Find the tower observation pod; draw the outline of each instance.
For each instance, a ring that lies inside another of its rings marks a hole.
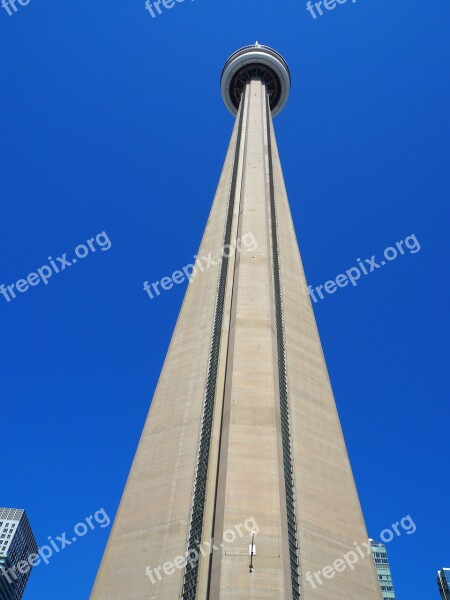
[[[260,45],[257,41],[255,45],[243,47],[231,55],[223,69],[221,79],[221,89],[223,101],[230,112],[236,115],[245,86],[253,79],[260,79],[265,86],[270,100],[270,106],[273,118],[284,108],[289,95],[291,84],[291,78],[289,68],[283,57],[269,46]]]
[[[381,593],[362,514],[308,291],[284,182],[272,119],[286,104],[291,86],[289,67],[280,53],[259,43],[239,49],[226,62],[221,75],[221,93],[226,106],[236,119],[216,192],[197,255],[214,259],[210,267],[199,266],[191,277],[90,600],[382,600]],[[123,427],[127,427],[127,406],[121,414]]]

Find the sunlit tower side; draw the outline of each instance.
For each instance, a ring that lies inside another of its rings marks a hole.
[[[223,169],[198,255],[220,256],[223,248],[251,232],[258,245],[223,257],[216,269],[199,270],[190,282],[91,597],[92,600],[165,600],[169,598],[195,600],[382,600],[372,557],[359,561],[357,566],[311,584],[311,577],[368,539],[307,289],[284,182],[272,120],[286,105],[291,87],[290,69],[282,56],[272,48],[258,44],[239,49],[226,62],[221,79],[222,100],[236,119]],[[228,543],[222,535],[252,517],[257,525],[254,533]],[[199,561],[164,569],[161,578],[146,577],[146,569],[160,569],[186,554],[198,553]],[[217,549],[206,555],[201,553],[201,541],[212,539]]]

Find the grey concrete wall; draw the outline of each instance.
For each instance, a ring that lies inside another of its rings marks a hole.
[[[311,584],[305,579],[368,540],[309,297],[289,207],[271,119],[267,120],[265,86],[255,80],[248,85],[242,105],[242,124],[240,144],[237,148],[238,117],[199,254],[220,256],[233,170],[236,175],[231,239],[251,233],[258,244],[254,250],[235,254],[229,259],[204,521],[203,541],[213,536],[217,551],[200,559],[197,600],[285,600],[291,598],[290,570],[281,435],[273,271],[270,167],[272,163],[278,231],[281,286],[291,422],[291,433],[299,548],[304,600],[378,600],[382,599],[372,558],[360,558],[355,566]],[[154,569],[184,553],[186,546],[219,271],[217,267],[196,275],[189,286],[92,595],[91,600],[167,600],[180,598],[184,573],[182,568],[154,583],[145,574],[146,565]],[[253,573],[249,573],[250,532],[241,525],[252,517],[258,525]],[[234,541],[223,541],[224,531],[234,532]],[[269,156],[269,138],[272,142],[272,161]]]

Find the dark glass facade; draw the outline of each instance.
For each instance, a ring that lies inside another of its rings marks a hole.
[[[384,600],[395,600],[395,595],[386,547],[383,543],[371,541],[372,553],[374,560],[382,593]]]
[[[442,600],[450,600],[450,568],[442,568],[438,573],[437,581]]]
[[[37,546],[25,511],[18,509],[0,508],[0,600],[21,600],[32,569],[30,562],[30,556],[37,554]]]

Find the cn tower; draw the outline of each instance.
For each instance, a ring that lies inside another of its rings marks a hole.
[[[284,182],[272,120],[286,105],[291,87],[290,69],[280,53],[259,43],[238,50],[226,61],[220,81],[224,104],[236,119],[219,183],[198,254],[218,256],[250,231],[257,243],[254,248],[224,254],[218,266],[198,272],[189,284],[165,361],[90,600],[382,600],[372,556],[364,553],[368,538],[311,305]]]

